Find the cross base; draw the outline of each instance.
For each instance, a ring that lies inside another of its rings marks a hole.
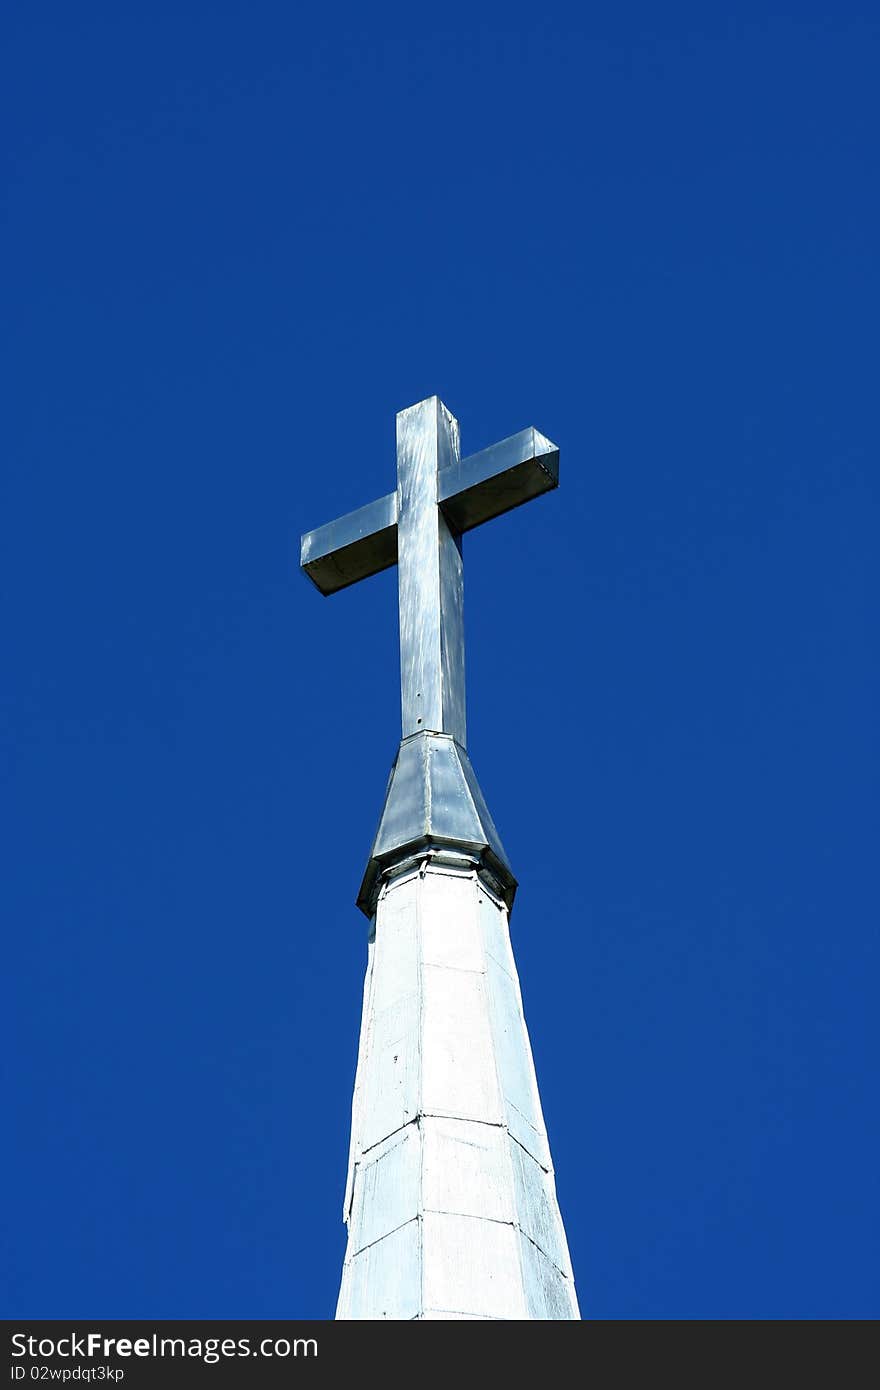
[[[414,735],[402,741],[389,779],[385,801],[356,904],[372,919],[382,882],[388,872],[416,854],[423,858],[426,850],[460,851],[478,867],[481,875],[510,911],[518,885],[466,752],[450,735],[428,732]]]

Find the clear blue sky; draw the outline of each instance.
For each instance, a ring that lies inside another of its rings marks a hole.
[[[353,904],[399,735],[395,571],[324,601],[297,571],[299,534],[393,488],[395,410],[437,392],[459,418],[466,453],[533,423],[561,445],[561,490],[465,538],[470,753],[522,887],[511,924],[584,1315],[599,1317],[842,1317],[880,1313],[876,1291],[876,717],[878,194],[878,19],[873,5],[319,6],[173,3],[16,5],[6,16],[0,88],[6,162],[3,572],[5,769],[4,1202],[10,1235],[6,1316],[332,1317],[345,1238],[340,1219],[366,929]]]

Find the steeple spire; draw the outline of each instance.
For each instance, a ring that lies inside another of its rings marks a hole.
[[[302,538],[302,567],[324,594],[399,563],[402,737],[357,903],[371,921],[344,1213],[349,1233],[337,1319],[578,1319],[579,1314],[509,932],[509,915],[517,885],[466,752],[464,665],[462,533],[558,484],[558,450],[533,428],[462,461],[457,421],[434,396],[397,416],[398,491]]]

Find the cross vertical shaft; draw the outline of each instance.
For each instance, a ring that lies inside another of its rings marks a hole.
[[[466,748],[463,606],[463,571],[460,536],[451,528],[438,504],[438,475],[441,470],[459,465],[460,458],[458,422],[435,395],[397,414],[397,501],[402,737],[428,732],[446,733]]]

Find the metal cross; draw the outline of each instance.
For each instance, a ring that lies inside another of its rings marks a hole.
[[[466,748],[463,606],[462,534],[558,485],[559,452],[555,445],[531,427],[465,459],[460,459],[458,422],[435,395],[397,414],[397,491],[302,536],[301,567],[325,596],[398,563],[402,723],[402,738],[422,732],[446,733]]]

